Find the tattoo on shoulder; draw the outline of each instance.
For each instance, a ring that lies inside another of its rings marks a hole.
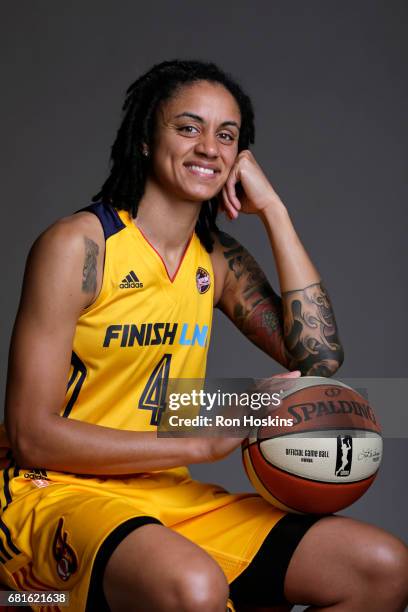
[[[96,291],[97,271],[97,258],[99,251],[99,246],[92,240],[84,235],[85,251],[85,255],[83,268],[82,285],[82,291],[85,293],[93,293]]]

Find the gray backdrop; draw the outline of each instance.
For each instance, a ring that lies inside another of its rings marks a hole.
[[[300,235],[322,275],[332,297],[346,354],[341,377],[406,377],[406,212],[408,189],[406,176],[407,108],[407,4],[401,1],[383,2],[372,0],[343,3],[325,0],[204,2],[70,1],[22,0],[3,7],[1,33],[2,80],[1,115],[4,120],[2,150],[2,302],[1,383],[4,390],[8,343],[20,291],[25,258],[32,241],[50,222],[87,204],[107,174],[109,150],[118,126],[123,95],[128,84],[154,63],[173,57],[211,59],[233,73],[253,97],[256,111],[257,141],[253,151],[287,206]],[[374,486],[346,514],[372,522],[408,540],[406,478],[407,444],[402,431],[401,438],[385,439],[385,460]],[[216,313],[208,374],[212,376],[264,376],[280,371],[279,367],[245,340],[221,314]],[[264,230],[258,218],[246,217],[225,226],[252,251],[276,285],[273,261]],[[237,453],[221,463],[194,467],[193,473],[200,478],[216,481],[234,490],[250,490]]]

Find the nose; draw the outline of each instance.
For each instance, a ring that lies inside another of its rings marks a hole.
[[[198,141],[196,142],[195,151],[197,154],[205,156],[209,158],[217,158],[219,155],[219,143],[215,135],[208,133],[202,133]]]

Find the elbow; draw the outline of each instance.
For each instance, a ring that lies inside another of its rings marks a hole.
[[[26,468],[41,467],[41,461],[37,459],[36,453],[34,453],[32,447],[28,443],[20,441],[12,447],[13,455],[15,459],[18,466],[22,468]]]
[[[9,438],[11,450],[16,463],[20,467],[41,467],[44,459],[41,452],[41,445],[37,443],[35,434],[17,428],[13,431],[6,430]]]

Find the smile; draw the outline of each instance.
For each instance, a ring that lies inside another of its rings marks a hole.
[[[206,177],[212,177],[217,173],[214,169],[202,167],[203,166],[193,165],[186,165],[185,167],[192,173],[198,176]]]

